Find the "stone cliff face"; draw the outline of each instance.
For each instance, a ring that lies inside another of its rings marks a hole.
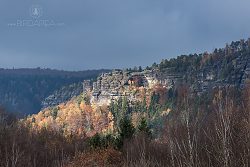
[[[248,45],[249,41],[244,42],[244,41],[232,43],[231,45],[220,51],[222,55],[221,57],[218,57],[219,53],[212,53],[214,54],[210,56],[215,59],[214,62],[213,62],[208,65],[206,65],[198,71],[199,76],[198,74],[197,81],[199,82],[193,83],[201,86],[201,87],[199,91],[206,91],[212,88],[220,86],[221,87],[225,87],[234,86],[242,88],[245,86],[247,80],[250,79],[249,71],[250,69],[250,48]]]
[[[108,104],[113,100],[125,96],[129,98],[132,101],[136,100],[136,90],[140,88],[147,92],[156,85],[159,84],[168,89],[178,87],[179,84],[184,84],[189,86],[194,94],[200,95],[216,87],[227,87],[234,86],[243,88],[250,76],[250,39],[246,41],[243,40],[232,43],[221,49],[217,49],[212,53],[206,53],[198,55],[197,54],[180,56],[174,59],[164,60],[158,65],[153,66],[149,69],[140,71],[118,70],[113,70],[112,72],[104,73],[98,76],[96,82],[86,80],[83,82],[83,86],[77,85],[77,87],[73,87],[67,91],[63,89],[55,92],[55,93],[48,97],[43,102],[43,107],[47,107],[55,105],[68,100],[74,96],[78,95],[82,92],[87,92],[91,94],[91,103]]]
[[[250,52],[242,54],[242,50],[239,49],[234,52],[228,57],[218,57],[216,61],[212,63],[208,63],[211,59],[205,61],[204,65],[200,65],[200,67],[196,69],[193,69],[189,66],[187,71],[174,71],[172,67],[162,69],[158,68],[154,68],[150,70],[145,70],[141,72],[132,72],[119,70],[115,70],[111,72],[102,74],[98,77],[96,82],[94,82],[92,86],[88,81],[87,90],[92,93],[91,101],[92,103],[109,104],[112,100],[117,99],[120,97],[126,96],[130,101],[134,101],[138,100],[136,97],[136,93],[133,93],[137,88],[144,89],[146,92],[152,88],[157,85],[162,85],[164,88],[169,89],[177,87],[180,84],[185,84],[189,86],[194,94],[198,94],[199,95],[212,89],[216,87],[226,87],[235,86],[241,88],[245,85],[247,80],[250,79]],[[214,55],[210,55],[212,59]]]
[[[160,80],[153,75],[155,75],[153,71],[151,70],[140,72],[131,72],[119,70],[114,70],[114,71],[100,75],[97,79],[97,81],[93,83],[92,87],[88,89],[91,93],[91,103],[97,103],[98,105],[109,104],[112,100],[116,100],[121,97],[127,97],[129,101],[136,101],[138,100],[136,91],[141,90],[147,91],[157,84],[163,84],[165,88],[165,86],[169,86],[167,81],[165,79],[164,82]]]
[[[246,41],[233,42],[225,48],[217,50],[210,54],[206,53],[202,55],[197,55],[181,56],[169,61],[166,61],[150,69],[140,71],[114,70],[112,72],[104,73],[98,76],[96,81],[85,80],[82,87],[81,85],[73,86],[67,91],[63,89],[55,92],[55,93],[44,100],[43,105],[45,107],[56,105],[68,100],[74,96],[78,96],[82,91],[91,95],[90,100],[91,103],[95,103],[99,105],[108,104],[113,100],[126,96],[130,101],[134,101],[138,100],[136,91],[143,89],[149,97],[150,89],[159,84],[167,89],[176,88],[180,84],[185,84],[189,86],[194,94],[200,95],[216,87],[227,87],[234,86],[243,88],[246,82],[250,77],[250,40]]]
[[[198,55],[197,54],[191,55],[183,55],[176,58],[177,59],[164,60],[155,68],[160,70],[160,74],[157,75],[160,76],[161,80],[165,78],[169,78],[173,75],[174,80],[178,80],[183,83],[188,84],[194,93],[200,94],[216,87],[227,87],[234,86],[242,88],[245,86],[246,82],[250,77],[250,39],[246,40],[248,41],[242,40],[234,42],[224,48],[220,49],[215,49],[215,51],[211,53],[206,53]]]

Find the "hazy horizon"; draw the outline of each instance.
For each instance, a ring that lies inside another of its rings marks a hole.
[[[247,38],[242,38],[240,39],[236,39],[231,41],[226,43],[220,47],[216,47],[210,50],[206,50],[198,52],[188,53],[184,53],[170,57],[167,57],[163,58],[160,60],[156,61],[154,61],[150,64],[142,65],[138,64],[133,66],[120,67],[108,68],[101,68],[103,67],[97,68],[84,68],[72,69],[58,68],[46,66],[20,66],[12,67],[8,66],[4,67],[5,66],[0,66],[0,70],[1,68],[4,69],[9,70],[16,69],[14,70],[23,69],[45,69],[56,70],[61,71],[59,70],[66,71],[76,72],[79,71],[96,70],[102,70],[100,69],[106,70],[119,69],[124,70],[128,68],[132,68],[141,66],[143,68],[147,68],[145,67],[150,66],[154,63],[155,63],[159,64],[161,61],[161,60],[165,59],[177,58],[177,57],[182,55],[197,54],[202,54],[206,52],[210,53],[214,51],[215,48],[220,49],[218,48],[223,48],[225,47],[227,43],[229,44],[233,41],[237,41],[242,39],[247,40]]]

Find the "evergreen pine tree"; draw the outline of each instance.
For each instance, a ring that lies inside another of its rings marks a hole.
[[[125,96],[122,100],[122,112],[123,116],[127,115],[129,112],[129,107],[128,100]]]
[[[120,132],[119,132],[121,140],[123,141],[125,139],[130,139],[133,135],[135,131],[135,129],[132,123],[131,119],[127,118],[129,117],[125,117],[121,120],[120,125]]]
[[[141,132],[145,133],[146,135],[151,136],[151,132],[146,119],[143,117],[141,120],[139,125],[138,126],[138,131]]]

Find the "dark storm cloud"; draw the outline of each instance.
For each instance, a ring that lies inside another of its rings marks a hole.
[[[181,0],[90,0],[0,0],[0,67],[45,67],[74,70],[100,68],[115,68],[132,67],[135,65],[149,65],[162,59],[196,52],[211,51],[216,47],[223,47],[225,43],[244,38],[248,38],[250,33],[250,10],[248,9],[250,5],[250,1],[246,0]],[[18,27],[7,25],[18,20],[28,20],[33,19],[28,11],[32,5],[39,5],[42,9],[42,16],[37,20],[51,20],[57,23],[64,23],[60,26],[40,27],[32,27],[28,26]]]

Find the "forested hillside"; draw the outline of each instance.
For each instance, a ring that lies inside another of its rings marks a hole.
[[[77,83],[81,82],[85,79],[93,79],[97,77],[101,73],[107,70],[92,70],[75,72],[59,71],[60,70],[42,69],[38,68],[36,69],[0,69],[0,104],[8,110],[14,112],[21,114],[21,115],[26,114],[36,113],[41,110],[42,105],[42,101],[48,96],[58,89],[64,86],[67,86],[73,83]]]
[[[250,77],[250,39],[246,40],[242,40],[234,42],[234,41],[230,44],[226,44],[225,48],[216,49],[211,53],[206,52],[202,54],[196,54],[182,55],[175,58],[167,59],[163,60],[158,64],[154,63],[151,67],[146,68],[151,69],[159,70],[158,77],[162,79],[170,79],[174,81],[180,80],[191,87],[193,92],[197,92],[200,93],[211,89],[217,86],[231,86],[244,87],[246,79]]]
[[[155,166],[186,167],[201,166],[230,167],[239,166],[248,167],[250,163],[250,74],[250,40],[234,42],[221,49],[217,49],[211,53],[184,55],[168,60],[164,60],[158,64],[154,63],[151,67],[109,71],[101,74],[93,80],[86,80],[80,84],[73,84],[61,87],[43,101],[46,108],[37,113],[18,120],[2,111],[0,115],[0,166],[30,166],[80,167],[85,166],[89,167],[96,166],[129,166],[133,167],[142,166],[148,167]],[[62,84],[50,79],[54,77],[45,75],[47,79],[34,88],[47,90],[46,83],[54,84],[53,88]],[[65,83],[66,76],[59,75],[58,81]],[[65,102],[64,96],[74,97]],[[83,92],[77,96],[78,91]]]

